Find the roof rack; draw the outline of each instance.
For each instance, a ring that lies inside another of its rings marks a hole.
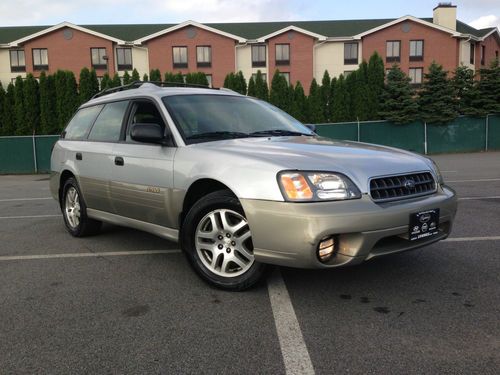
[[[205,85],[197,84],[186,83],[174,82],[152,81],[135,81],[129,84],[111,88],[105,89],[95,94],[91,99],[93,99],[104,96],[109,94],[126,90],[140,88],[142,84],[149,83],[156,85],[160,87],[188,87],[195,88],[212,89],[216,89]]]

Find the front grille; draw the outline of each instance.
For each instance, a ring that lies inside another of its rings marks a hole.
[[[434,193],[436,190],[436,184],[432,174],[429,172],[421,172],[415,173],[375,178],[370,180],[370,193],[373,200],[378,202],[405,199]]]

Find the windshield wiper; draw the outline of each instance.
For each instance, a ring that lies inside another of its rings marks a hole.
[[[277,129],[273,129],[275,130],[265,130],[253,132],[248,135],[251,136],[303,136],[301,135],[307,136],[311,136],[315,134],[311,133],[304,133],[296,131]]]
[[[187,137],[185,138],[190,140],[193,139],[214,139],[221,138],[219,139],[234,138],[241,138],[250,136],[246,133],[241,132],[223,131],[216,131],[212,132],[208,132],[195,134]]]

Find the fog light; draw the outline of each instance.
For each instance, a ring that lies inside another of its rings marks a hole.
[[[329,238],[324,239],[319,243],[318,248],[318,256],[321,262],[326,262],[334,255],[335,247],[335,241],[333,237],[329,237]]]

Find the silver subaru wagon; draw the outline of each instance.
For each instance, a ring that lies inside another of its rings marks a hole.
[[[369,144],[332,140],[318,136],[309,128],[270,104],[223,89],[163,87],[150,83],[143,83],[100,94],[79,108],[54,146],[51,161],[51,192],[60,204],[67,229],[71,235],[78,237],[96,233],[103,222],[140,229],[179,243],[194,269],[201,277],[218,287],[233,290],[243,290],[255,284],[264,274],[266,264],[307,268],[330,268],[356,264],[373,257],[418,248],[446,238],[450,233],[457,206],[456,193],[445,184],[437,167],[430,159],[407,151]]]

